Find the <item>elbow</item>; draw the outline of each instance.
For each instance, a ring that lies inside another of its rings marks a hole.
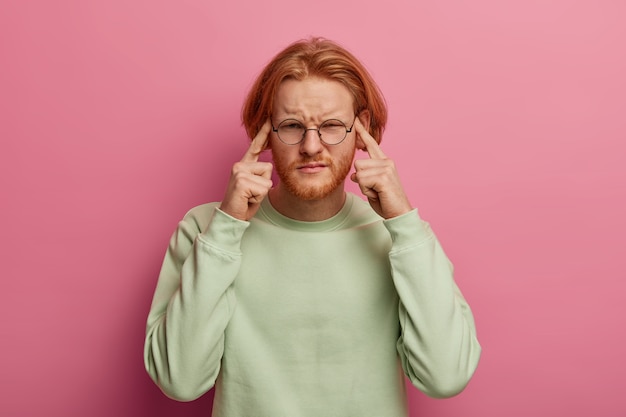
[[[472,375],[458,372],[456,373],[440,374],[436,377],[432,377],[428,379],[418,379],[410,378],[414,386],[431,398],[442,399],[453,397],[461,393],[465,389],[469,382]]]
[[[425,394],[430,397],[440,399],[449,398],[458,395],[466,388],[473,376],[479,361],[481,351],[480,346],[476,344],[470,355],[461,363],[456,362],[455,366],[441,366],[431,369],[421,378],[414,374],[410,378],[413,384]]]
[[[205,372],[201,373],[197,371],[187,372],[180,369],[173,369],[168,364],[159,367],[147,361],[146,366],[146,370],[153,381],[166,396],[171,399],[182,402],[189,402],[197,399],[213,388],[219,372],[219,367],[209,372]]]
[[[190,402],[196,400],[210,390],[214,386],[215,378],[211,378],[200,380],[195,379],[197,378],[174,377],[166,378],[156,378],[151,375],[155,383],[166,396],[171,399],[182,402]]]
[[[193,401],[197,399],[207,392],[210,388],[204,390],[194,389],[194,387],[186,386],[184,384],[167,382],[169,383],[156,382],[159,387],[164,394],[169,398],[181,402],[189,402]]]
[[[439,378],[436,380],[431,381],[427,384],[424,384],[420,387],[418,386],[423,393],[432,398],[440,399],[451,398],[461,393],[465,388],[469,382],[469,378],[461,378],[457,376],[456,378],[447,379],[443,378]]]

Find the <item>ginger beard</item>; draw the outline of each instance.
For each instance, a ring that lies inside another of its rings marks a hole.
[[[273,155],[274,165],[278,176],[283,187],[290,193],[299,199],[307,201],[318,200],[325,198],[342,185],[350,171],[356,150],[353,148],[352,152],[347,152],[338,159],[325,158],[320,156],[310,158],[304,157],[294,162],[290,163],[278,153]],[[302,174],[297,172],[297,167],[303,164],[312,162],[321,162],[327,165],[330,174],[330,178],[326,175],[324,181],[315,174],[309,179],[302,180]]]

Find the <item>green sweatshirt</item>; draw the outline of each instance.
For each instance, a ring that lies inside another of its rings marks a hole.
[[[452,267],[428,224],[420,219],[416,211],[384,221],[365,202],[350,193],[343,208],[336,216],[321,222],[300,222],[280,215],[266,199],[251,222],[236,220],[218,209],[218,202],[194,207],[179,224],[167,250],[147,322],[144,359],[147,372],[168,397],[184,401],[193,400],[215,386],[213,417],[343,417],[356,416],[397,417],[407,415],[404,375],[418,388],[432,397],[454,396],[466,386],[477,365],[480,353],[471,311],[453,280]]]

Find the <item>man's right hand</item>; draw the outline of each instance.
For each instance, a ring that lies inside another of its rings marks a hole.
[[[242,159],[233,166],[226,193],[220,207],[222,211],[237,219],[247,221],[253,217],[259,208],[261,201],[265,198],[272,186],[271,176],[272,170],[272,164],[268,162],[258,162],[259,155],[265,149],[271,127],[271,122],[267,120],[255,137]]]

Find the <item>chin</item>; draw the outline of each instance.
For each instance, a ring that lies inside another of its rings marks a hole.
[[[338,184],[334,182],[322,185],[314,186],[306,186],[299,184],[294,184],[289,181],[283,183],[285,187],[291,194],[300,199],[306,201],[311,201],[322,200],[330,195],[338,189],[343,181]]]

